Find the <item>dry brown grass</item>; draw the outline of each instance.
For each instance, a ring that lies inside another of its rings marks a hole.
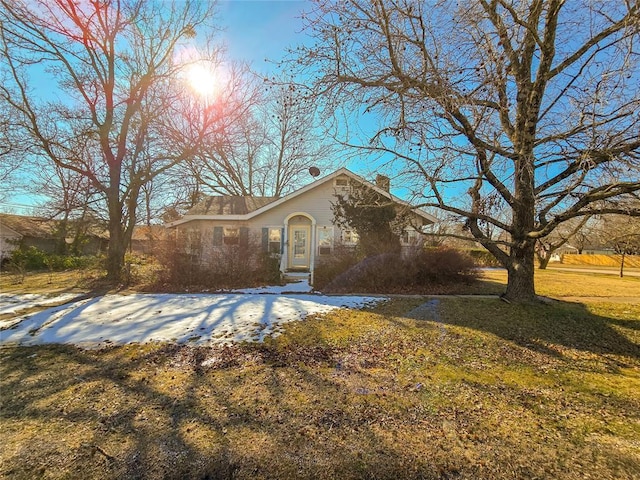
[[[636,293],[636,280],[551,271],[537,274],[540,292],[559,298],[585,293],[600,298],[599,302],[514,306],[490,298],[396,299],[369,311],[342,311],[289,325],[284,335],[261,345],[210,348],[167,345],[138,345],[91,352],[66,346],[0,348],[0,477],[12,479],[51,478],[92,479],[146,478],[266,478],[579,479],[631,479],[640,478],[640,305],[601,301],[606,297]],[[498,286],[504,280],[497,271],[486,274]]]
[[[0,292],[7,293],[51,293],[78,292],[90,292],[100,285],[100,280],[105,274],[98,270],[86,269],[88,270],[72,270],[56,272],[44,272],[40,271],[32,272],[28,272],[23,276],[7,271],[0,271]]]
[[[547,270],[536,270],[535,274],[536,286],[536,292],[541,295],[559,299],[580,297],[607,298],[623,297],[628,298],[636,297],[640,298],[640,277],[625,277],[621,278],[615,275],[601,273],[587,273],[549,269]],[[507,275],[506,270],[484,270],[482,276],[483,280],[500,285],[506,285]]]

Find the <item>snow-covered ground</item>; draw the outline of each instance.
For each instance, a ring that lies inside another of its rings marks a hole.
[[[283,323],[303,319],[310,314],[325,313],[337,308],[357,308],[383,300],[377,297],[328,296],[307,294],[278,294],[282,291],[290,292],[297,288],[304,290],[302,285],[292,284],[288,289],[284,287],[246,290],[243,294],[234,293],[218,294],[152,294],[108,295],[72,301],[68,304],[47,309],[34,314],[0,321],[0,343],[30,345],[50,343],[74,344],[85,347],[97,347],[102,345],[155,342],[171,342],[196,344],[262,341],[266,336],[279,334]],[[4,306],[5,296],[0,294],[0,312]]]
[[[41,307],[68,302],[82,295],[75,293],[56,294],[52,295],[42,294],[16,294],[0,293],[0,314],[6,314],[15,313],[31,307]]]

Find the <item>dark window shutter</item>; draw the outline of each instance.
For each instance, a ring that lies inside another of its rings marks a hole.
[[[268,252],[269,244],[269,229],[265,227],[263,228],[262,229],[262,249],[264,252]]]
[[[248,246],[248,243],[249,231],[248,227],[241,227],[239,230],[239,244],[242,246]]]
[[[221,246],[223,243],[223,227],[214,227],[213,236],[213,245],[216,246]]]
[[[283,228],[281,229],[280,246],[280,253],[283,254],[284,252],[284,239],[285,229]]]

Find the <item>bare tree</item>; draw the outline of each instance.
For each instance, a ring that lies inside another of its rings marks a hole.
[[[317,108],[312,100],[305,97],[293,83],[284,79],[277,80],[273,79],[270,88],[266,91],[267,98],[261,113],[262,121],[265,125],[265,141],[266,174],[264,191],[269,191],[274,196],[279,197],[297,187],[302,176],[307,177],[309,168],[332,168],[331,158],[332,148],[322,136],[322,130],[318,128]]]
[[[622,214],[604,216],[599,220],[595,237],[599,240],[600,245],[612,249],[616,254],[620,256],[620,267],[619,274],[622,278],[624,274],[625,259],[627,255],[640,255],[640,221],[639,219]],[[627,204],[630,209],[633,204]],[[636,204],[638,203],[636,198]]]
[[[52,168],[43,168],[31,174],[32,183],[30,188],[34,193],[44,196],[47,200],[38,207],[39,216],[56,220],[56,235],[58,239],[57,251],[61,254],[79,254],[84,239],[90,227],[100,227],[96,219],[98,215],[94,207],[98,200],[97,192],[88,179],[72,170],[63,168],[58,165],[53,165]],[[67,243],[68,238],[72,241]]]
[[[195,36],[200,28],[205,35],[212,31],[207,23],[212,16],[213,3],[192,1],[158,2],[143,0],[113,0],[80,3],[70,0],[0,0],[1,43],[3,67],[11,81],[3,83],[0,90],[1,97],[19,117],[24,141],[30,143],[30,152],[63,169],[70,170],[88,179],[93,187],[102,195],[108,215],[109,245],[107,264],[108,277],[115,282],[121,278],[124,255],[135,224],[140,191],[146,183],[195,153],[216,116],[215,109],[205,109],[178,85],[185,67],[178,54]],[[76,147],[78,138],[85,139],[91,147],[78,152]],[[216,62],[218,57],[213,53],[208,60]],[[48,80],[44,91],[41,83]]]
[[[216,194],[240,195],[244,196],[251,195],[281,197],[296,187],[301,175],[306,173],[311,166],[328,167],[332,164],[327,141],[323,139],[317,126],[316,108],[310,101],[299,95],[295,86],[284,80],[271,79],[267,82],[254,74],[244,65],[228,65],[228,77],[224,83],[223,122],[206,137],[206,147],[189,164],[190,174],[197,179],[197,194],[202,190]],[[192,187],[191,192],[196,193]]]
[[[469,231],[509,271],[505,298],[514,301],[535,301],[534,258],[535,244],[569,219],[619,211],[611,200],[622,194],[639,190],[640,144],[639,126],[640,88],[638,53],[640,7],[637,1],[564,2],[560,0],[477,0],[469,2],[394,0],[322,0],[307,15],[308,30],[317,42],[299,48],[290,68],[315,79],[309,95],[325,100],[325,112],[338,111],[347,118],[348,138],[341,137],[346,144],[400,163],[392,165],[410,175],[423,206],[433,206],[466,217]],[[354,137],[353,123],[364,116],[375,123],[375,128],[363,142]],[[482,222],[505,234],[488,236]]]
[[[7,103],[0,98],[0,183],[2,187],[0,190],[0,201],[6,200],[17,186],[19,176],[21,161],[25,154],[24,145],[20,142],[16,124],[15,114]],[[4,75],[0,74],[0,82],[4,82]]]

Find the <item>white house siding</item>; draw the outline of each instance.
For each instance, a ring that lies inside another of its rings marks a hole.
[[[310,247],[311,265],[316,264],[317,250],[317,227],[324,227],[331,228],[333,224],[333,214],[331,210],[331,203],[335,199],[335,187],[331,180],[281,204],[246,220],[195,220],[184,223],[177,226],[175,235],[179,236],[181,245],[185,245],[185,241],[191,233],[192,237],[198,236],[201,244],[200,255],[200,261],[206,263],[213,258],[214,246],[213,236],[215,227],[247,227],[250,241],[261,247],[262,229],[266,227],[279,228],[285,228],[283,241],[286,245],[283,250],[282,269],[286,269],[288,265],[288,252],[286,247],[288,243],[288,232],[286,227],[288,220],[296,214],[301,214],[307,216],[311,224]],[[333,244],[340,242],[341,232],[336,226],[333,230],[334,237]]]
[[[18,247],[18,243],[22,237],[21,235],[5,225],[0,225],[0,261],[1,261],[10,256],[13,251]]]
[[[284,225],[284,221],[287,216],[295,212],[302,212],[307,214],[314,218],[317,225],[328,225],[332,224],[333,216],[331,209],[331,204],[335,199],[334,195],[335,189],[333,182],[329,181],[308,191],[251,219],[251,224],[270,225]]]

